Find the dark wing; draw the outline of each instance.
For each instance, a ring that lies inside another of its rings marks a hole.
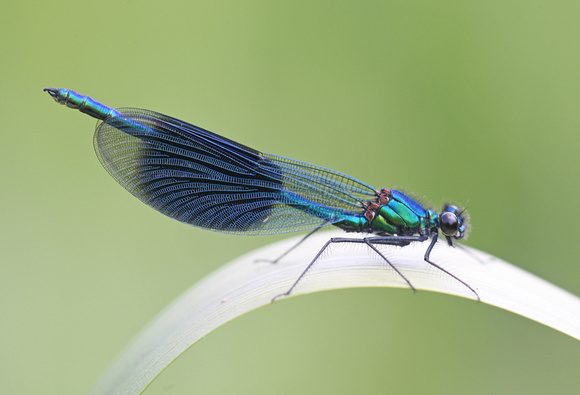
[[[98,158],[107,171],[126,189],[143,202],[170,217],[195,226],[228,233],[249,234],[277,234],[311,229],[339,221],[346,216],[361,213],[365,202],[375,199],[374,189],[350,177],[328,169],[281,157],[265,154],[203,129],[176,119],[147,110],[127,108],[118,110],[123,115],[108,118],[98,124],[95,132],[94,143]]]

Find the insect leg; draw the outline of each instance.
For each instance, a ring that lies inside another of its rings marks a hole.
[[[395,236],[388,236],[385,237],[351,238],[332,238],[328,240],[289,289],[284,293],[278,295],[273,298],[272,301],[273,302],[282,297],[290,295],[293,290],[319,258],[329,245],[333,243],[351,243],[366,244],[382,258],[405,280],[415,292],[415,288],[405,276],[372,244],[384,244],[401,246],[405,246],[409,244],[413,241],[424,241],[426,237],[416,236],[401,237]],[[308,236],[320,228],[318,228],[306,236]]]
[[[305,241],[308,238],[323,227],[327,225],[327,223],[324,224],[314,229],[307,234],[299,241],[280,255],[275,259],[274,260],[264,259],[257,259],[253,262],[255,263],[262,262],[274,263],[273,264],[277,263],[283,258]]]
[[[477,292],[469,285],[464,281],[442,267],[438,265],[430,260],[430,254],[438,238],[438,234],[433,232],[432,240],[424,255],[424,260],[431,265],[445,273],[461,283],[466,287],[473,292],[479,302],[481,300]]]
[[[282,297],[289,296],[292,291],[309,270],[319,258],[324,251],[331,243],[336,242],[334,238],[329,239],[324,245],[312,260],[289,289],[284,293],[278,295],[274,297],[271,301],[271,303],[275,302],[278,299]],[[303,239],[299,243],[303,241],[307,237],[315,231],[320,228],[317,228]]]

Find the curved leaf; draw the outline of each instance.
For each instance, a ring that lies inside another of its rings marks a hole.
[[[92,391],[96,394],[140,393],[176,358],[203,337],[222,325],[248,312],[263,306],[269,306],[273,297],[288,290],[323,244],[331,237],[345,236],[343,232],[322,232],[311,237],[278,264],[256,263],[258,259],[277,257],[297,242],[299,237],[285,240],[252,252],[224,266],[193,286],[156,317],[133,341],[104,375]],[[452,248],[440,241],[431,254],[433,260],[477,290],[482,302],[505,309],[539,322],[580,340],[580,298],[504,261],[469,247]],[[363,287],[408,287],[405,281],[364,245],[338,244],[330,248],[297,286],[291,296],[338,288]],[[407,247],[379,246],[381,250],[409,279],[417,289],[435,291],[475,299],[474,294],[462,284],[423,261],[426,243],[415,243]],[[275,304],[283,302],[280,298]]]

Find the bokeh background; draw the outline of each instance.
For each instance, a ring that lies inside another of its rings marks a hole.
[[[226,262],[282,237],[244,237],[219,234],[180,224],[143,205],[114,182],[98,163],[92,148],[93,119],[53,103],[42,87],[70,88],[112,106],[144,107],[181,118],[263,151],[298,159],[343,171],[377,187],[397,187],[415,193],[438,208],[446,200],[468,205],[473,227],[467,244],[498,256],[580,296],[578,230],[580,119],[580,3],[576,1],[410,1],[406,2],[262,1],[106,1],[93,2],[53,1],[5,1],[0,8],[0,114],[0,393],[84,394],[139,330],[184,290]],[[176,360],[148,389],[146,394],[369,393],[521,394],[576,393],[580,387],[580,342],[552,329],[485,304],[439,294],[398,289],[357,289],[328,292],[289,299],[245,316],[217,330]]]

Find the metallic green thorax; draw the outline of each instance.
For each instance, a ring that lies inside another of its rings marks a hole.
[[[378,195],[376,202],[369,202],[366,207],[362,215],[352,216],[335,224],[337,226],[347,231],[356,232],[363,232],[374,233],[380,235],[419,235],[424,236],[428,235],[432,229],[438,227],[438,217],[437,213],[430,209],[426,209],[409,197],[401,192],[396,190],[382,189]]]

